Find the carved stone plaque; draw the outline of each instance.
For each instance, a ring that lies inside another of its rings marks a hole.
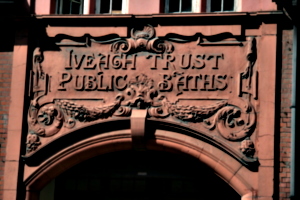
[[[223,33],[216,35],[203,35],[200,30],[191,36],[169,33],[162,37],[156,37],[155,28],[150,25],[146,25],[142,30],[132,28],[128,37],[121,37],[117,34],[101,35],[95,37],[87,36],[84,41],[75,37],[65,35],[58,40],[56,44],[60,50],[52,51],[45,51],[39,48],[35,49],[33,57],[33,69],[31,73],[31,95],[32,99],[28,114],[28,121],[29,129],[27,143],[27,155],[32,154],[41,145],[50,141],[52,137],[68,133],[73,129],[82,127],[92,122],[113,118],[129,117],[133,109],[142,109],[147,110],[147,117],[176,122],[193,128],[234,145],[236,150],[251,160],[255,152],[254,145],[250,138],[251,134],[255,131],[256,121],[256,113],[253,104],[258,98],[257,88],[258,82],[258,73],[255,65],[257,52],[255,37],[246,37],[242,40],[230,33]]]

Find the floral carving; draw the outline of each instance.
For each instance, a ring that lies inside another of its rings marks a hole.
[[[26,145],[27,145],[27,152],[30,152],[34,150],[41,144],[39,138],[40,137],[49,137],[54,135],[59,132],[62,126],[64,118],[62,112],[55,105],[51,104],[40,106],[37,102],[37,100],[41,97],[38,97],[31,102],[31,105],[28,114],[28,122],[29,128]]]
[[[86,122],[93,121],[99,119],[107,118],[113,115],[113,114],[117,109],[120,105],[121,99],[117,97],[116,101],[113,103],[109,105],[101,107],[91,107],[93,108],[84,107],[83,105],[79,105],[73,102],[66,100],[57,100],[55,103],[66,115],[70,117],[69,122],[69,123],[73,124],[76,122],[73,120],[72,122],[72,119],[79,120],[79,121]]]
[[[248,157],[253,158],[253,157],[255,153],[255,149],[253,141],[248,137],[246,137],[241,143],[240,150],[242,153]]]
[[[184,105],[179,106],[175,104],[170,104],[169,108],[169,112],[175,117],[181,120],[186,121],[192,121],[199,122],[204,120],[210,117],[214,114],[221,108],[227,105],[227,101],[220,101],[216,103],[216,104],[208,106],[192,106],[186,105],[188,106],[182,106]]]
[[[129,107],[125,106],[120,106],[116,111],[114,114],[114,116],[130,116],[131,114],[131,110],[133,110]]]
[[[63,121],[63,115],[59,109],[54,105],[53,104],[47,105],[40,107],[37,103],[33,103],[34,101],[33,101],[31,105],[31,109],[30,107],[28,115],[29,127],[29,132],[36,134],[39,136],[45,137],[49,137],[55,134],[61,129]]]
[[[165,40],[161,40],[158,38],[153,38],[155,34],[155,30],[154,29],[151,25],[146,25],[143,30],[136,30],[132,29],[131,32],[131,38],[118,40],[111,45],[111,51],[115,53],[127,53],[134,50],[139,51],[152,51],[156,53],[169,53],[173,52],[174,47],[171,43]]]
[[[28,115],[29,132],[26,144],[28,152],[32,152],[41,144],[40,137],[49,137],[58,133],[62,127],[70,129],[76,126],[76,122],[86,123],[100,119],[104,119],[115,116],[118,117],[130,116],[132,109],[147,109],[148,117],[160,118],[173,117],[183,121],[197,123],[202,123],[204,127],[210,130],[217,130],[222,136],[228,140],[234,141],[241,140],[249,136],[254,131],[256,118],[254,109],[248,101],[244,107],[229,104],[227,100],[221,100],[211,105],[178,105],[169,101],[164,95],[159,94],[154,85],[154,80],[144,74],[140,74],[128,81],[127,86],[123,93],[117,95],[113,103],[103,106],[88,107],[69,100],[60,99],[54,100],[54,103],[48,103],[41,106],[37,102],[42,95],[32,100]]]
[[[256,123],[256,116],[254,110],[254,109],[250,103],[251,102],[246,102],[244,109],[242,109],[238,107],[233,105],[229,105],[221,109],[215,114],[213,118],[205,120],[206,127],[210,130],[212,130],[216,128],[221,135],[225,138],[232,141],[240,140],[250,135],[253,131],[255,127]]]
[[[26,149],[28,153],[36,150],[41,143],[39,138],[38,135],[37,135],[34,133],[28,133],[26,143]]]
[[[141,108],[146,108],[150,107],[153,103],[153,100],[156,95],[157,97],[157,92],[154,88],[153,79],[148,78],[145,74],[142,74],[137,76],[130,80],[128,84],[128,88],[125,90],[124,95],[125,101],[121,104],[127,106]]]

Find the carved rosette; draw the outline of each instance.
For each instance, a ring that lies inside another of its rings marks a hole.
[[[123,39],[117,41],[112,44],[111,45],[111,51],[115,53],[128,53],[135,50],[136,51],[148,51],[156,53],[169,53],[173,52],[174,48],[172,44],[168,41],[164,40],[160,40],[159,38],[153,38],[155,34],[155,30],[154,29],[151,25],[146,25],[143,30],[136,30],[132,29],[131,32],[131,38]]]

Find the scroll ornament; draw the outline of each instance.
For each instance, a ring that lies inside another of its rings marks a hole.
[[[135,50],[136,51],[148,51],[156,53],[169,53],[173,52],[174,48],[172,44],[166,40],[161,40],[158,38],[154,38],[155,32],[154,28],[150,25],[146,25],[143,30],[137,30],[131,29],[131,38],[123,39],[121,39],[111,44],[111,51],[115,53],[128,53]]]
[[[27,152],[29,152],[33,151],[41,144],[40,141],[39,137],[49,137],[54,135],[59,132],[63,124],[63,119],[64,119],[62,111],[55,106],[54,104],[50,103],[46,105],[42,106],[40,106],[37,102],[38,98],[37,98],[31,102],[30,108],[28,114],[28,119],[29,131],[27,136],[27,140],[26,144],[27,148]]]
[[[54,100],[54,102],[41,105],[37,104],[40,97],[35,98],[31,103],[28,115],[29,130],[27,140],[27,152],[34,151],[41,143],[39,137],[49,137],[58,133],[62,127],[72,129],[78,121],[84,123],[111,117],[118,117],[131,116],[131,109],[147,109],[148,113],[148,117],[161,118],[173,117],[175,119],[192,123],[203,123],[204,127],[211,131],[215,129],[226,139],[232,141],[238,141],[250,136],[255,127],[256,118],[254,109],[249,102],[245,102],[245,106],[241,108],[237,106],[229,104],[227,100],[221,100],[211,105],[203,106],[189,106],[177,105],[177,103],[172,103],[168,101],[167,97],[160,95],[154,87],[154,83],[153,79],[149,78],[145,74],[141,74],[128,81],[127,87],[123,93],[117,95],[114,101],[110,105],[95,107],[87,107],[68,100]]]

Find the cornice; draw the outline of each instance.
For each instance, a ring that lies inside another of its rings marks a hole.
[[[88,15],[33,15],[33,18],[37,20],[38,22],[46,25],[55,26],[74,26],[78,27],[82,26],[86,27],[93,26],[106,26],[112,24],[116,26],[129,26],[132,24],[143,23],[141,24],[149,23],[154,24],[168,25],[175,26],[180,24],[185,25],[214,25],[251,24],[260,24],[261,22],[272,23],[282,23],[286,17],[282,11],[261,11],[257,12],[233,12],[211,13],[189,13],[167,14],[166,13],[160,14],[141,15],[121,14]]]

